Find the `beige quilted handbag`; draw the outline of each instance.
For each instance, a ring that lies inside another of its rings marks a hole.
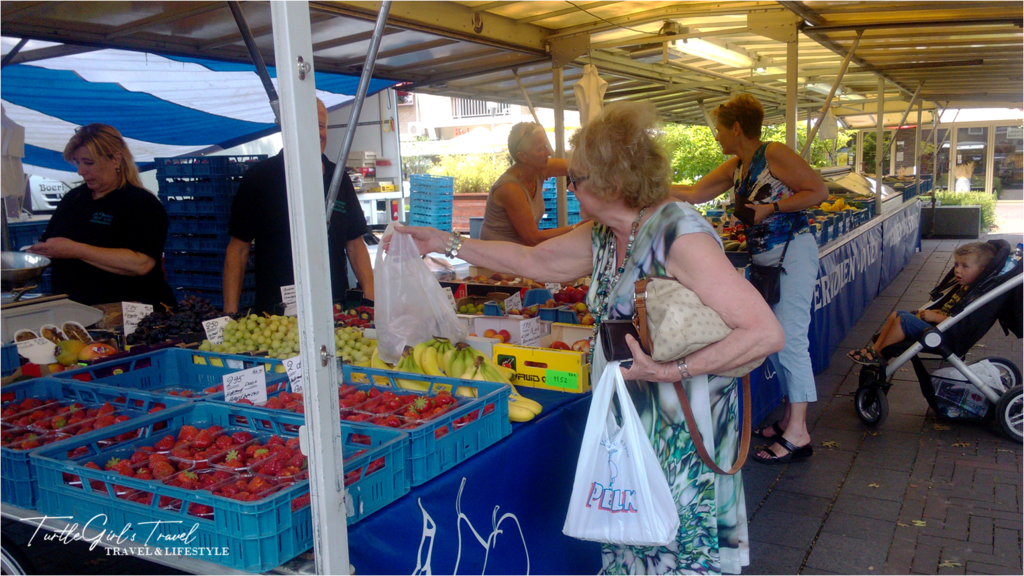
[[[634,320],[642,345],[656,362],[674,361],[726,338],[732,330],[713,309],[703,304],[698,295],[674,279],[665,277],[652,277],[638,280],[635,286],[634,305],[635,315]],[[763,364],[764,357],[733,369],[719,372],[718,375],[729,377],[742,377]]]

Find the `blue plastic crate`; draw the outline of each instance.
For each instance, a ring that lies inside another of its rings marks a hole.
[[[508,401],[510,387],[506,384],[430,376],[360,367],[347,364],[343,367],[344,382],[365,383],[373,382],[399,390],[396,379],[406,379],[429,383],[428,393],[433,394],[443,389],[452,392],[461,386],[477,388],[477,398],[417,427],[405,430],[409,435],[409,447],[407,453],[407,465],[411,470],[411,486],[421,485],[495,443],[511,433],[511,425],[508,415]],[[439,431],[447,432],[439,435]]]
[[[439,188],[453,188],[455,178],[447,176],[439,176],[424,174],[412,174],[410,177],[410,187],[416,187]]]
[[[411,213],[409,216],[409,223],[414,226],[419,226],[432,227],[449,233],[452,229],[452,220],[450,214],[446,216],[422,216]]]
[[[97,514],[106,514],[108,529],[144,541],[158,520],[157,538],[173,541],[176,547],[228,547],[229,555],[205,558],[241,570],[265,572],[312,548],[311,508],[308,500],[309,484],[304,478],[255,502],[243,502],[216,496],[204,490],[191,491],[83,467],[85,463],[103,459],[97,454],[69,460],[63,450],[39,450],[32,457],[39,469],[40,510],[43,514],[70,516],[83,523]],[[347,522],[354,523],[408,492],[403,455],[410,440],[405,432],[341,424],[343,448],[367,451],[346,461],[346,488],[351,505]],[[294,436],[285,429],[302,424],[302,417],[295,414],[213,403],[201,403],[168,410],[145,419],[145,437],[127,446],[128,450],[153,444],[161,434],[154,427],[175,430],[186,424],[203,428],[212,425],[249,430],[254,437],[265,437],[272,433],[287,439]],[[131,495],[152,495],[148,504],[127,499]],[[210,507],[201,517],[194,515],[196,506]],[[179,538],[191,531],[195,538],[186,543]],[[91,451],[97,447],[92,443],[80,442]]]
[[[2,357],[0,357],[0,371],[2,371],[2,376],[5,377],[12,375],[20,366],[20,356],[19,356],[16,343],[2,345]]]
[[[49,223],[49,220],[35,220],[24,222],[12,222],[8,224],[8,232],[12,249],[16,251],[25,246],[29,246],[38,242],[40,237],[45,231]]]
[[[54,375],[60,379],[72,379],[85,382],[94,382],[119,388],[138,389],[154,393],[164,393],[168,389],[187,389],[196,393],[193,399],[224,397],[222,391],[200,394],[206,389],[220,386],[224,375],[263,364],[267,372],[266,379],[268,388],[288,381],[280,360],[250,356],[212,353],[173,348],[153,352],[119,358],[84,368],[64,371]]]
[[[4,408],[11,402],[20,402],[28,398],[53,399],[63,403],[80,402],[88,406],[109,402],[117,408],[116,414],[130,415],[136,423],[160,401],[170,408],[183,404],[186,400],[162,397],[136,390],[124,390],[110,387],[42,377],[5,386],[3,390]],[[0,474],[0,501],[23,508],[35,509],[39,494],[36,471],[30,456],[33,450],[19,450],[3,447],[0,451],[2,470]],[[117,435],[111,433],[113,426],[46,444],[47,448],[68,450],[71,440],[78,439],[100,442],[109,448],[113,448],[123,443],[109,440]]]

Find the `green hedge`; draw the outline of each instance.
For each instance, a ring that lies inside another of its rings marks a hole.
[[[476,154],[474,155],[456,155],[439,157],[439,161],[427,170],[429,174],[441,176],[450,176],[454,178],[454,190],[455,194],[466,193],[487,193],[492,185],[509,167],[506,154]]]
[[[977,205],[981,206],[982,226],[985,230],[991,229],[995,222],[996,195],[983,192],[961,192],[961,193],[939,190],[936,194],[936,199],[944,206]]]

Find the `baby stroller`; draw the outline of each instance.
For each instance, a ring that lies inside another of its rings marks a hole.
[[[1013,440],[1020,441],[1024,438],[1024,422],[1021,371],[1013,361],[997,357],[985,358],[999,375],[985,378],[963,362],[966,354],[991,328],[997,320],[1007,335],[1012,332],[1019,339],[1022,335],[1022,302],[1024,295],[1020,247],[1015,254],[1006,241],[993,240],[988,242],[996,248],[997,254],[982,273],[972,289],[952,308],[950,317],[936,326],[925,330],[916,341],[906,340],[883,349],[880,354],[889,361],[883,366],[867,366],[861,369],[858,389],[855,395],[855,409],[859,418],[869,426],[878,426],[886,419],[889,409],[886,395],[892,384],[892,376],[909,360],[912,364],[923,394],[933,411],[942,417],[957,420],[979,420],[995,417],[1004,433]],[[929,294],[932,300],[925,308],[941,308],[958,287],[951,269]],[[926,369],[922,353],[937,356],[953,366],[942,371],[944,379]],[[947,377],[958,372],[956,383]]]

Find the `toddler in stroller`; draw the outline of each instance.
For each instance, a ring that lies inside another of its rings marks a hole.
[[[1022,302],[1024,295],[1020,244],[1015,254],[1004,240],[993,240],[960,247],[955,254],[956,265],[930,293],[932,301],[916,313],[898,312],[891,316],[869,347],[850,353],[851,360],[863,364],[855,397],[855,408],[860,419],[868,425],[879,425],[888,415],[887,393],[892,384],[891,378],[907,361],[911,361],[925,398],[936,413],[949,417],[972,418],[996,416],[1004,433],[1020,442],[1024,437],[1024,424],[1021,373],[1015,363],[1003,358],[988,358],[970,367],[963,362],[965,355],[989,330],[997,320],[1006,334],[1022,335]],[[921,352],[938,355],[963,377],[956,385],[933,378],[922,362]],[[946,409],[952,403],[969,410]],[[998,378],[984,376],[998,372]],[[987,369],[982,374],[979,365]]]

